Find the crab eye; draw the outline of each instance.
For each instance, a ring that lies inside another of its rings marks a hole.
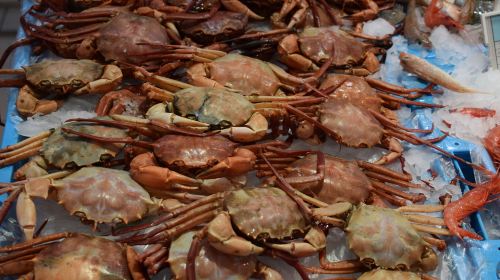
[[[41,86],[43,87],[47,87],[51,85],[51,82],[48,80],[42,80],[40,83]]]
[[[225,120],[224,120],[220,122],[219,122],[218,126],[222,129],[228,128],[232,126],[232,125],[229,121]]]
[[[83,84],[84,83],[80,80],[72,80],[71,82],[71,86],[75,88],[78,88],[82,86]]]
[[[186,118],[193,120],[197,120],[197,119],[196,115],[191,114],[187,114],[189,115],[186,115]]]

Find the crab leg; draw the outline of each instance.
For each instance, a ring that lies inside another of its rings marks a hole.
[[[29,249],[37,245],[38,245],[53,241],[57,241],[57,240],[70,237],[76,235],[73,233],[63,232],[65,233],[58,233],[45,236],[41,237],[25,242],[19,244],[9,245],[11,246],[0,247],[0,253],[5,253]]]
[[[407,88],[388,83],[381,80],[368,77],[365,77],[365,81],[367,81],[370,85],[371,86],[379,90],[385,91],[394,94],[403,94],[422,93],[426,93],[430,94],[437,93],[441,93],[444,91],[440,90],[433,90],[433,83],[428,86],[424,88]]]
[[[417,194],[412,194],[404,192],[389,186],[383,183],[377,181],[371,180],[372,186],[383,191],[400,197],[413,202],[414,203],[423,201],[426,199],[425,195],[421,193]]]
[[[398,131],[398,132],[390,130],[387,130],[386,133],[395,137],[401,137],[402,140],[405,140],[411,143],[416,143],[428,146],[448,157],[468,165],[475,169],[480,171],[484,171],[489,172],[485,168],[481,166],[468,161],[461,158],[455,155],[450,153],[435,145],[431,142],[427,140],[419,138],[412,134],[404,131]]]
[[[327,259],[326,252],[326,248],[319,252],[320,268],[316,267],[306,267],[306,270],[312,273],[325,274],[349,274],[358,272],[364,268],[364,265],[358,260],[348,260],[342,261],[332,262]]]
[[[386,200],[393,205],[398,206],[402,206],[406,205],[406,202],[402,199],[392,196],[394,195],[389,194],[384,191],[375,188],[375,189],[372,190],[372,193],[374,193],[380,197],[384,198]]]
[[[32,143],[13,151],[4,153],[0,153],[0,159],[7,159],[33,149],[36,148],[40,149],[42,146],[45,140],[46,139],[44,139]]]
[[[412,180],[412,176],[409,174],[400,173],[376,164],[368,163],[370,162],[361,161],[357,161],[358,166],[365,169],[381,174],[386,175],[393,178],[405,181],[409,181],[408,182]]]
[[[381,174],[369,171],[364,172],[369,178],[378,180],[384,182],[386,182],[398,185],[402,187],[413,188],[422,188],[422,186],[417,184],[412,183],[410,182],[397,179]]]
[[[182,214],[186,213],[203,205],[207,204],[211,204],[216,201],[221,199],[225,196],[223,192],[214,194],[193,202],[184,206],[177,208],[166,214],[160,216],[159,218],[152,222],[147,224],[132,226],[126,228],[115,230],[113,235],[122,234],[134,231],[138,231],[153,227],[178,216]]]
[[[187,255],[186,264],[186,279],[189,280],[196,280],[195,263],[196,258],[198,255],[200,251],[201,247],[201,240],[206,237],[208,231],[208,227],[206,226],[196,233],[191,244]]]
[[[8,58],[12,52],[12,51],[21,46],[27,45],[32,43],[36,40],[33,38],[24,38],[26,39],[21,39],[16,41],[11,44],[4,50],[2,55],[0,59],[0,68],[3,67],[3,66]]]
[[[383,99],[403,104],[410,105],[425,107],[430,108],[441,108],[445,107],[444,105],[428,103],[414,101],[403,98],[399,98],[391,96],[391,95],[380,92],[377,92],[378,97],[379,96]]]
[[[1,208],[0,209],[0,224],[1,224],[6,216],[11,205],[16,199],[22,191],[22,188],[17,188],[19,189],[14,190],[9,196],[3,203]],[[1,253],[1,248],[0,251]]]
[[[247,15],[251,18],[257,20],[261,20],[265,19],[263,17],[258,15],[247,7],[246,5],[242,3],[238,0],[221,0],[222,5],[228,10],[234,12],[242,13]]]

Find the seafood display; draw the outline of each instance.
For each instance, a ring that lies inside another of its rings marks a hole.
[[[443,55],[437,32],[468,41],[475,1],[412,0],[400,2],[381,0],[270,0],[264,1],[242,0],[41,0],[32,3],[28,3],[20,19],[23,37],[11,44],[0,57],[0,67],[18,47],[30,45],[30,63],[0,70],[0,87],[18,88],[13,113],[23,124],[50,119],[52,114],[67,114],[63,121],[0,148],[0,168],[11,170],[0,186],[0,276],[24,279],[165,279],[166,275],[174,279],[453,279],[450,274],[460,274],[468,265],[454,263],[452,251],[458,248],[468,254],[470,240],[489,239],[475,213],[494,204],[500,192],[499,158],[500,122],[494,123],[500,106],[453,103],[454,95],[473,98],[487,93],[479,78],[449,71],[427,54]],[[441,110],[489,121],[487,133],[481,133],[479,150],[490,154],[492,161],[449,147],[464,145],[441,127],[456,125],[424,116]],[[71,94],[95,104],[90,117],[80,114]],[[478,49],[475,45],[459,49]],[[485,74],[476,66],[477,75]]]

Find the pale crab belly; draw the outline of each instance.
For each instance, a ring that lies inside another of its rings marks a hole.
[[[288,197],[283,191],[275,188],[271,188],[244,190],[235,191],[229,195],[225,202],[227,208],[231,216],[232,221],[241,232],[254,239],[263,239],[272,238],[280,239],[292,236],[295,231],[303,232],[306,226],[305,221],[295,202]]]
[[[255,256],[241,257],[228,255],[218,251],[211,246],[204,239],[199,253],[195,261],[196,279],[204,279],[208,280],[215,279],[224,279],[241,280],[250,278],[254,271],[257,260]],[[173,272],[177,279],[185,279],[185,272],[187,255],[195,232],[191,231],[180,236],[172,242],[169,252],[169,257],[168,261]]]
[[[358,107],[347,102],[330,102],[322,105],[324,105],[320,110],[320,122],[327,127],[335,132],[341,142],[346,145],[354,147],[371,147],[380,143],[383,135],[383,128],[377,120],[366,111]]]
[[[124,171],[93,167],[84,168],[62,180],[62,182],[57,184],[58,190],[58,199],[71,214],[78,213],[83,213],[88,220],[105,223],[118,222],[130,222],[138,220],[146,214],[148,210],[148,204],[152,203],[149,194],[129,176],[128,172]]]
[[[34,271],[36,279],[49,280],[64,280],[69,279],[80,280],[89,280],[112,279],[120,280],[131,279],[128,270],[127,261],[121,247],[117,243],[99,238],[94,238],[82,236],[67,239],[42,251],[37,257],[35,264]]]

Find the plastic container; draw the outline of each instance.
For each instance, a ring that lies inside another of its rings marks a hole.
[[[484,241],[465,240],[460,242],[450,244],[449,248],[452,261],[456,270],[453,277],[463,280],[476,279],[500,279],[498,269],[500,265],[500,240],[490,240],[484,225],[483,220],[480,214],[476,213],[471,216],[471,224],[475,231],[484,237]],[[447,151],[470,161],[472,151],[479,154],[482,162],[490,171],[495,171],[490,157],[484,148],[454,137],[448,137],[436,144]],[[17,133],[15,126],[21,119],[17,112],[15,104],[18,90],[12,89],[9,93],[7,116],[1,146],[4,147],[18,142],[21,138]],[[25,46],[17,49],[13,56],[12,68],[19,68],[24,65],[30,64],[30,46]],[[431,119],[426,116],[424,110],[414,108],[415,113],[413,118],[405,121],[409,124],[417,123],[420,128],[429,128],[433,125]],[[387,82],[398,83],[407,87],[421,87],[426,86],[413,76],[407,76],[402,80],[393,80]],[[471,169],[458,163],[454,162],[458,174],[469,181],[475,182],[474,174]],[[0,169],[0,182],[10,182],[14,171],[19,165],[5,167]],[[432,53],[426,53],[424,58],[442,68],[449,71],[453,67],[449,65],[439,65]],[[32,1],[25,0],[21,2],[23,14],[32,5]],[[446,179],[444,170],[437,160],[433,169],[437,170]],[[424,96],[418,101],[432,103],[432,96]],[[429,137],[433,138],[443,134],[436,128]],[[413,54],[422,56],[422,51],[410,48],[409,51]],[[17,39],[24,38],[24,32],[19,28]],[[471,270],[478,270],[476,277],[470,278]],[[462,184],[463,193],[468,191],[470,187]],[[0,203],[5,199],[5,195],[0,196]]]

